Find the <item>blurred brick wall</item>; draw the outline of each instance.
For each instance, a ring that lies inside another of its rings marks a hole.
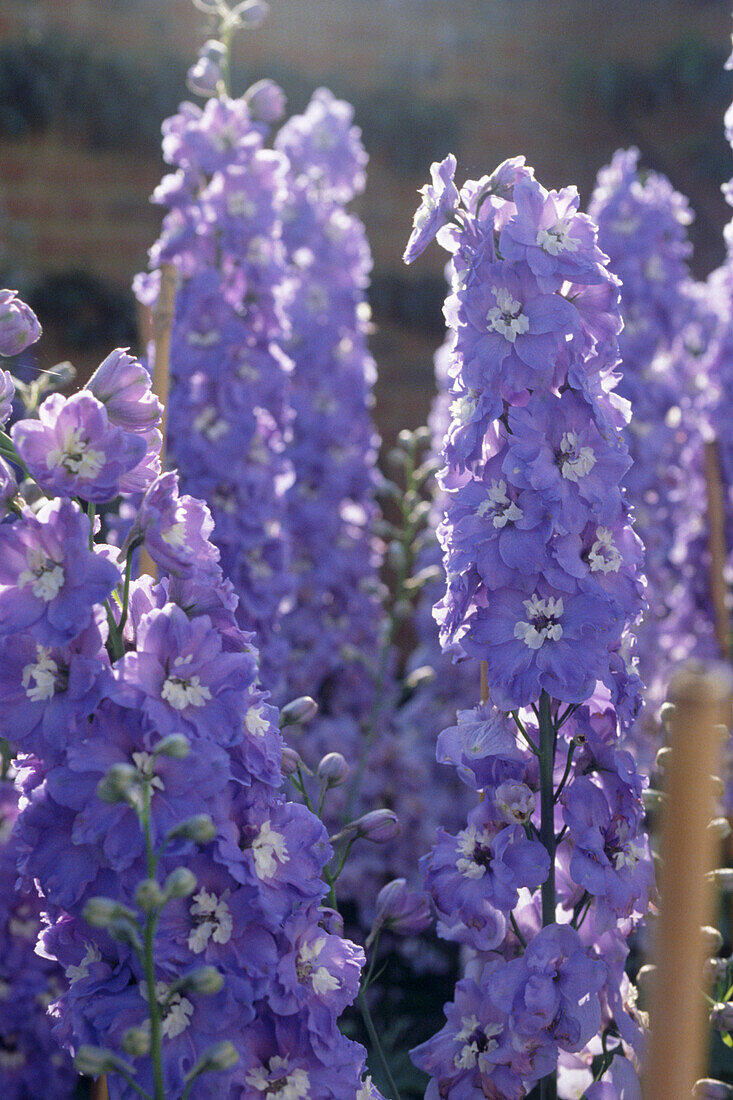
[[[691,32],[715,44],[728,41],[731,20],[728,0],[464,0],[271,0],[271,18],[261,29],[239,39],[236,62],[253,80],[270,73],[296,76],[305,88],[324,83],[370,107],[360,118],[371,160],[368,190],[360,205],[375,256],[376,274],[414,280],[441,273],[445,255],[433,247],[414,269],[404,270],[400,258],[416,201],[415,190],[427,176],[428,162],[405,168],[405,145],[414,140],[409,107],[424,100],[458,123],[458,134],[437,152],[456,151],[460,178],[482,174],[506,156],[523,152],[548,187],[576,181],[586,199],[596,172],[619,144],[640,143],[648,162],[670,174],[675,185],[689,194],[699,216],[695,232],[700,272],[720,261],[720,230],[727,216],[717,182],[701,177],[679,153],[693,136],[698,120],[675,107],[638,119],[628,131],[602,111],[582,110],[569,98],[569,76],[576,61],[601,64],[609,59],[643,62]],[[164,168],[155,152],[90,151],[68,135],[48,133],[0,142],[0,187],[6,215],[22,230],[14,233],[7,258],[31,276],[81,267],[123,289],[145,262],[145,250],[155,237],[160,215],[147,201]],[[192,58],[204,21],[188,0],[0,0],[0,40],[61,34],[102,56],[115,52],[151,68],[172,55]],[[381,370],[378,415],[385,435],[423,420],[430,394],[430,355],[439,337],[381,319],[373,347]]]

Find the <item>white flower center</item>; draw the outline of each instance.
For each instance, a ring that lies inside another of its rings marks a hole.
[[[231,428],[225,419],[219,415],[218,410],[213,406],[207,406],[193,419],[193,426],[195,431],[204,436],[211,442],[216,442],[228,433]]]
[[[226,903],[227,892],[221,898],[203,889],[193,896],[190,913],[195,924],[188,937],[188,948],[196,954],[203,952],[210,938],[216,944],[226,944],[230,940],[233,928],[233,921],[230,909]]]
[[[262,880],[273,878],[278,869],[278,863],[283,864],[289,861],[289,856],[284,835],[272,830],[269,819],[263,823],[258,835],[252,843],[252,848],[256,874]]]
[[[188,343],[192,345],[207,348],[216,345],[221,340],[221,335],[218,330],[213,329],[202,331],[190,331],[187,337]]]
[[[161,697],[169,703],[175,710],[185,710],[188,706],[203,707],[212,697],[211,691],[206,685],[202,685],[198,674],[187,677],[173,674],[168,676],[162,686]],[[173,663],[175,668],[181,670],[192,662],[192,654],[185,657],[176,657]]]
[[[270,724],[264,712],[264,708],[261,704],[256,707],[251,706],[248,710],[245,716],[245,725],[248,732],[254,737],[261,738],[266,734]]]
[[[296,974],[300,982],[310,981],[316,995],[324,995],[340,987],[339,979],[324,966],[315,965],[317,959],[327,942],[327,938],[323,936],[301,947],[298,953],[296,961]]]
[[[155,774],[157,759],[153,754],[142,751],[131,753],[132,761],[139,774],[141,781],[149,781],[152,789],[164,790],[165,786],[161,777]]]
[[[596,540],[589,551],[588,558],[589,565],[592,572],[601,572],[605,574],[612,572],[618,572],[622,562],[622,557],[618,549],[614,544],[611,531],[604,527],[598,527],[596,531]]]
[[[477,398],[472,395],[464,395],[454,399],[450,406],[450,412],[453,419],[458,421],[463,424],[467,423],[471,420],[475,413],[477,408],[478,402]]]
[[[46,602],[52,601],[57,595],[64,583],[65,577],[64,571],[61,565],[47,558],[39,548],[33,548],[28,551],[27,560],[28,568],[21,573],[18,578],[18,587],[22,588],[29,583],[34,596]]]
[[[540,649],[547,639],[552,641],[559,640],[563,634],[563,629],[559,622],[564,610],[563,599],[551,597],[544,599],[539,599],[536,593],[529,600],[523,601],[527,614],[527,621],[521,620],[515,624],[514,636],[523,641],[531,649]]]
[[[497,331],[509,342],[514,343],[517,336],[526,333],[529,329],[529,320],[522,312],[522,304],[517,300],[504,288],[497,288],[495,292],[496,306],[491,308],[487,315],[490,330]]]
[[[593,449],[588,446],[579,446],[579,440],[576,432],[565,432],[561,440],[560,445],[559,463],[562,476],[566,479],[577,483],[582,478],[588,475],[597,462]]]
[[[37,660],[35,664],[29,664],[24,667],[22,674],[22,684],[30,701],[35,703],[49,700],[53,697],[56,691],[59,669],[58,664],[50,657],[50,649],[39,645],[37,649]]]
[[[104,466],[106,461],[105,452],[89,447],[89,441],[84,438],[80,428],[68,429],[63,437],[61,446],[50,450],[46,458],[46,464],[48,469],[61,466],[71,473],[82,479],[91,479],[97,476]]]
[[[81,961],[78,965],[71,965],[65,969],[65,976],[72,985],[88,976],[91,964],[101,961],[102,957],[101,953],[98,947],[91,943],[87,943],[85,954]]]
[[[478,831],[473,824],[457,834],[457,848],[461,854],[456,861],[456,868],[465,877],[471,879],[478,879],[484,876],[491,861],[490,843],[493,838],[491,833],[487,830]]]
[[[164,1009],[163,1018],[161,1022],[162,1033],[165,1038],[174,1038],[180,1035],[188,1028],[194,1008],[191,1002],[176,991],[170,998]]]
[[[498,1043],[495,1037],[501,1033],[503,1029],[500,1024],[489,1024],[482,1029],[475,1014],[461,1019],[461,1029],[456,1033],[455,1040],[464,1044],[461,1050],[454,1058],[454,1063],[457,1069],[472,1069],[477,1063],[479,1054],[490,1052],[497,1048]]]
[[[564,251],[574,252],[578,250],[580,243],[579,239],[570,236],[570,218],[559,219],[550,229],[542,229],[537,232],[536,244],[548,254],[555,256]]]
[[[507,493],[507,484],[503,479],[498,481],[493,480],[487,492],[487,499],[478,506],[477,513],[482,517],[490,513],[492,517],[493,526],[498,529],[504,528],[508,523],[512,524],[523,518],[523,512],[510,498]]]
[[[286,1059],[278,1056],[273,1056],[270,1060],[268,1069],[264,1066],[253,1068],[246,1075],[246,1083],[258,1091],[264,1094],[263,1100],[308,1100],[310,1093],[308,1072],[302,1069],[295,1069],[288,1072]]]
[[[257,212],[257,205],[242,190],[228,193],[226,203],[227,211],[230,216],[235,217],[252,218]]]

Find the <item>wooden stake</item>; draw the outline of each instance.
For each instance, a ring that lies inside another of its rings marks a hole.
[[[731,659],[731,640],[730,621],[727,604],[727,586],[724,575],[727,561],[725,504],[717,440],[711,440],[704,444],[705,471],[707,494],[708,528],[708,541],[710,556],[710,584],[714,615],[716,637],[722,658]]]
[[[106,1082],[106,1077],[103,1076],[97,1079],[92,1083],[91,1096],[91,1100],[109,1100],[109,1095]]]
[[[644,1100],[688,1100],[695,1081],[704,1074],[706,1043],[706,1010],[700,990],[705,952],[700,927],[710,922],[714,892],[705,875],[714,868],[715,838],[708,826],[715,813],[715,795],[711,776],[715,773],[722,742],[720,726],[729,726],[733,679],[733,672],[725,665],[688,665],[675,674],[668,694],[675,708],[671,720],[671,758],[668,770],[667,797],[662,815],[660,890],[660,912],[655,935],[655,961],[657,965],[652,992],[650,1050],[643,1085]]]
[[[170,377],[170,352],[172,324],[174,316],[175,297],[177,284],[177,271],[173,264],[162,264],[160,270],[160,287],[157,301],[152,314],[152,332],[154,343],[154,355],[152,389],[163,405],[163,414],[160,428],[163,439],[161,451],[161,462],[165,461],[167,413]],[[156,579],[157,573],[156,566],[143,546],[140,558],[140,571]]]
[[[485,705],[489,699],[488,674],[488,667],[486,661],[480,661],[480,700],[482,705]]]

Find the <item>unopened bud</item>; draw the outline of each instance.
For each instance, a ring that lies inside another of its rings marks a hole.
[[[698,1080],[695,1084],[693,1090],[693,1095],[696,1100],[730,1100],[733,1096],[733,1089],[723,1082],[708,1078]]]
[[[657,752],[655,760],[655,765],[657,769],[664,770],[670,765],[672,757],[672,749],[668,746],[663,746]]]
[[[636,984],[639,990],[646,995],[650,992],[657,970],[656,964],[644,964],[637,973]]]
[[[341,785],[346,779],[349,773],[349,766],[345,758],[341,753],[336,752],[332,752],[325,755],[319,763],[316,770],[316,774],[319,780],[329,788]]]
[[[733,892],[733,868],[718,868],[708,874],[707,878],[715,884],[717,888],[724,892],[729,893]]]
[[[122,1066],[126,1068],[130,1073],[134,1074],[134,1067],[129,1066],[111,1052],[99,1047],[88,1045],[83,1045],[79,1049],[74,1061],[74,1065],[83,1076],[92,1077],[97,1077],[113,1071]]]
[[[130,800],[131,795],[139,789],[140,777],[136,769],[131,765],[119,763],[112,766],[99,782],[96,789],[97,796],[104,802],[112,804]]]
[[[157,881],[153,879],[147,879],[140,882],[135,891],[135,901],[139,908],[145,913],[150,913],[159,908],[163,905],[166,899],[162,889]]]
[[[196,888],[197,882],[195,875],[186,867],[181,866],[173,870],[167,877],[164,886],[165,898],[178,898],[190,896]]]
[[[224,980],[220,972],[214,966],[204,966],[190,973],[180,980],[179,987],[200,995],[212,995],[217,993],[223,988]]]
[[[245,93],[244,98],[254,119],[268,123],[274,123],[283,116],[286,106],[286,98],[282,88],[271,79],[265,78],[252,85]]]
[[[308,696],[303,696],[293,700],[281,708],[279,725],[282,730],[290,725],[297,724],[303,724],[311,720],[318,712],[318,705],[315,700]]]
[[[386,928],[400,935],[411,935],[421,932],[430,925],[432,918],[430,903],[426,893],[408,890],[404,877],[388,882],[379,892],[376,903],[377,913],[373,929],[367,941],[369,947],[379,929]]]
[[[730,823],[726,817],[717,817],[709,822],[708,827],[718,841],[726,840],[731,834],[732,829]]]
[[[179,760],[187,758],[190,753],[190,744],[187,738],[182,734],[177,733],[168,735],[162,739],[155,745],[153,750],[155,755],[164,755]]]
[[[522,824],[529,821],[535,809],[536,801],[534,793],[525,783],[508,781],[497,786],[495,793],[495,804],[502,819],[511,824]]]
[[[319,923],[324,930],[329,934],[343,937],[344,933],[344,920],[342,915],[336,910],[326,906],[323,906],[320,911],[320,918]]]
[[[186,1078],[187,1082],[205,1072],[223,1072],[235,1066],[239,1060],[239,1056],[233,1044],[227,1040],[216,1043],[207,1049]]]
[[[304,763],[299,753],[290,746],[284,745],[282,749],[281,760],[281,768],[282,774],[286,777],[293,775],[300,769],[304,770]]]
[[[727,1032],[733,1029],[733,1003],[719,1002],[714,1005],[710,1012],[710,1025],[715,1030],[723,1032]]]
[[[179,838],[188,839],[199,845],[208,844],[216,835],[216,828],[211,817],[205,814],[199,814],[193,816],[171,829],[168,835],[170,839]]]
[[[121,1041],[122,1048],[125,1052],[133,1057],[142,1057],[147,1055],[150,1050],[150,1031],[144,1027],[133,1027],[126,1030],[123,1035]]]
[[[414,691],[434,681],[436,677],[435,669],[432,666],[426,665],[418,668],[409,673],[405,679],[404,683],[406,688],[410,691]]]
[[[701,937],[705,953],[708,956],[717,955],[720,951],[724,942],[723,936],[718,929],[712,926],[701,926]]]
[[[113,922],[121,920],[128,920],[134,923],[136,919],[136,914],[125,906],[111,898],[98,896],[90,899],[86,904],[83,911],[84,920],[93,927],[108,928]]]
[[[358,836],[376,843],[386,843],[391,841],[399,835],[401,828],[399,821],[395,813],[391,810],[384,808],[371,811],[358,819],[353,823],[353,827],[356,831]]]
[[[712,957],[705,960],[703,967],[703,980],[706,985],[714,985],[726,979],[728,970],[728,960],[718,957]]]

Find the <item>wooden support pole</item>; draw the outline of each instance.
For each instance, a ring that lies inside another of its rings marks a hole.
[[[163,439],[161,451],[161,462],[165,461],[167,412],[170,382],[170,351],[172,326],[174,315],[177,274],[176,268],[171,264],[162,264],[160,270],[160,287],[157,301],[152,314],[152,332],[154,344],[154,354],[152,388],[163,406],[163,414],[160,428]],[[155,578],[158,570],[144,546],[140,558],[140,572]]]
[[[675,707],[670,722],[672,752],[667,774],[667,795],[662,814],[660,889],[660,913],[655,931],[654,957],[657,967],[652,988],[650,1049],[643,1084],[643,1100],[689,1100],[694,1082],[704,1075],[706,1043],[706,1007],[700,992],[705,951],[700,928],[710,922],[714,893],[706,875],[714,868],[716,840],[708,826],[716,811],[713,779],[722,746],[721,726],[728,727],[733,689],[733,672],[723,663],[704,666],[690,663],[674,675],[668,696]]]
[[[704,444],[704,452],[708,521],[708,541],[710,556],[710,587],[714,614],[715,632],[722,659],[731,659],[731,641],[730,620],[727,604],[727,587],[725,576],[727,557],[725,504],[717,440],[710,440]]]

